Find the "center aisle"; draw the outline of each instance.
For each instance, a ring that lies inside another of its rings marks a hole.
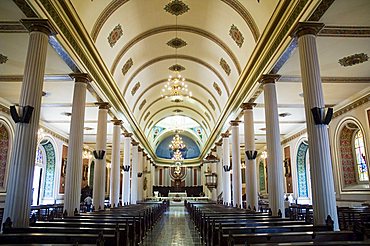
[[[184,206],[170,206],[168,211],[165,212],[163,216],[151,232],[149,232],[144,241],[142,245],[153,245],[157,246],[172,245],[180,246],[197,245],[202,245],[199,235],[192,222],[189,217],[188,213]]]

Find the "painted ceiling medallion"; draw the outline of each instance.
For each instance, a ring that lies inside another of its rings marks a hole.
[[[180,38],[176,38],[178,37],[174,38],[167,42],[167,45],[173,48],[181,48],[187,45],[187,42],[186,42]]]
[[[144,106],[146,103],[146,99],[144,99],[139,106],[139,110],[141,110]]]
[[[171,66],[168,68],[170,71],[178,71],[178,72],[186,70],[186,68],[178,64],[175,64]]]
[[[214,88],[221,97],[222,93],[221,89],[217,83],[215,82],[214,81],[213,86]]]
[[[173,15],[178,16],[183,14],[189,11],[189,7],[185,3],[180,0],[174,0],[165,5],[165,6],[164,10],[169,13]]]
[[[133,60],[130,58],[131,59],[127,60],[122,69],[122,70],[123,75],[127,75],[126,74],[130,68],[131,68],[133,64]]]
[[[368,55],[363,53],[359,53],[361,54],[356,54],[349,56],[343,58],[339,60],[339,64],[345,67],[350,66],[351,66],[362,63],[366,61],[368,61]]]
[[[239,47],[240,48],[241,48],[244,42],[244,38],[242,34],[239,30],[235,25],[232,25],[230,29],[229,34],[231,37]]]
[[[1,54],[0,55],[0,64],[5,64],[8,60],[7,56],[5,56]]]
[[[220,65],[227,75],[230,75],[231,71],[230,67],[227,63],[222,57],[220,60],[220,64],[219,62]]]
[[[150,112],[147,112],[145,116],[144,115],[144,120],[145,122],[147,118],[148,118],[150,114]]]
[[[211,106],[214,111],[215,111],[215,106],[211,100],[209,98],[208,102],[210,106]]]
[[[108,37],[107,37],[109,45],[111,46],[109,47],[113,47],[121,37],[123,35],[123,31],[121,26],[119,23],[110,33]]]
[[[133,88],[132,87],[131,93],[133,97],[137,91],[140,87],[141,86],[140,82],[137,82]]]

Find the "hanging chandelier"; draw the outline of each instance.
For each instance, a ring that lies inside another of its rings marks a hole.
[[[177,63],[177,52],[178,46],[175,46],[175,56],[176,62],[174,66],[173,74],[168,76],[168,79],[161,91],[161,97],[164,98],[168,98],[170,97],[174,99],[182,99],[183,97],[188,98],[192,97],[192,92],[188,89],[188,85],[186,84],[185,79],[180,73],[180,67],[182,66]],[[177,31],[177,15],[176,18],[176,36],[175,40],[179,39],[178,38]]]
[[[177,151],[185,148],[186,146],[183,141],[181,137],[176,133],[172,140],[170,145],[169,146],[170,149],[176,152]]]
[[[178,148],[174,153],[172,159],[172,160],[179,161],[183,160],[184,159],[180,150]]]

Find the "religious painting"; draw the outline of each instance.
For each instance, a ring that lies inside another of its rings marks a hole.
[[[64,194],[65,188],[65,179],[67,163],[68,149],[69,148],[65,145],[63,145],[62,150],[62,161],[61,165],[60,180],[59,192],[60,194]]]

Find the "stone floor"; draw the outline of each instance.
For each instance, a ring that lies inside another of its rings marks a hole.
[[[183,205],[179,206],[170,206],[168,212],[167,210],[158,223],[157,223],[152,231],[148,233],[142,245],[149,246],[149,245],[158,246],[179,246],[202,245],[199,235],[192,222],[189,217],[188,213]]]

